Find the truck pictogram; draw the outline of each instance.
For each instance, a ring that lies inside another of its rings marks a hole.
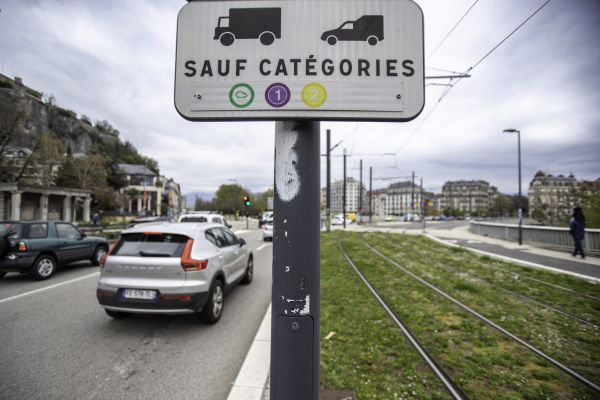
[[[346,21],[336,29],[327,31],[322,34],[321,39],[334,46],[338,41],[367,41],[370,45],[374,46],[380,41],[384,39],[384,17],[381,15],[363,15],[363,16],[353,21]]]
[[[231,8],[228,16],[219,17],[218,25],[215,29],[215,33],[214,40],[219,40],[223,46],[229,46],[233,44],[236,39],[259,39],[262,44],[267,46],[272,44],[275,40],[281,38],[281,8]]]

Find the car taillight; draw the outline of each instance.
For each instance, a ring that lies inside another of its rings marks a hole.
[[[18,251],[21,252],[26,252],[27,250],[27,244],[24,242],[22,241],[18,243]]]
[[[102,256],[101,256],[99,260],[99,264],[100,268],[103,268],[105,266],[106,262],[108,256],[111,255],[115,248],[117,247],[118,243],[110,247],[108,252]]]
[[[191,252],[193,244],[193,240],[189,239],[186,244],[181,257],[181,263],[182,267],[186,272],[197,271],[203,270],[207,268],[208,264],[208,260],[196,260],[191,258]]]

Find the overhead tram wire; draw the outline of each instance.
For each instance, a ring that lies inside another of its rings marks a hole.
[[[512,31],[489,51],[479,60],[465,71],[464,74],[468,74],[480,64],[513,35],[548,4],[553,0],[548,0],[544,3]],[[400,152],[406,144],[413,136],[434,111],[440,103],[459,82],[465,78],[460,77],[457,78],[455,83],[448,87],[442,94],[434,106],[408,136],[398,149],[396,153]]]
[[[453,32],[469,13],[474,7],[478,2],[480,0],[475,0],[474,2],[463,15],[450,30],[438,44],[425,60],[426,63],[436,52],[446,40]]]

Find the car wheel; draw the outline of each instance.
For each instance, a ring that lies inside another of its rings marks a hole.
[[[376,45],[378,42],[378,38],[375,36],[370,36],[367,40],[368,44],[372,46]]]
[[[246,272],[245,276],[241,282],[243,284],[249,284],[252,282],[253,276],[253,259],[251,256],[248,261]]]
[[[107,254],[107,249],[106,247],[101,245],[96,248],[92,257],[90,261],[91,261],[92,265],[97,266],[99,266],[101,258]]]
[[[270,32],[264,32],[260,35],[259,39],[262,44],[267,46],[272,44],[274,42],[275,38],[274,34]]]
[[[217,322],[220,318],[222,314],[224,293],[223,287],[223,283],[219,280],[215,280],[211,286],[208,300],[204,308],[201,313],[201,317],[202,321],[209,324],[213,324]]]
[[[235,40],[235,38],[233,34],[229,33],[223,33],[225,34],[221,35],[220,40],[221,44],[225,46],[229,46],[233,44]]]
[[[122,319],[130,317],[132,314],[133,313],[127,312],[114,311],[105,309],[106,314],[115,319]]]
[[[337,43],[338,39],[334,36],[329,36],[327,39],[327,43],[330,45],[335,45]]]
[[[56,271],[57,264],[55,258],[50,255],[45,254],[38,257],[35,261],[32,267],[31,272],[32,277],[37,280],[42,280],[49,279]]]

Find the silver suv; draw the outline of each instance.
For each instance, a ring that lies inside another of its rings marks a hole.
[[[229,229],[220,224],[204,223],[166,223],[139,226],[124,230],[119,241],[101,263],[101,274],[98,282],[97,297],[107,314],[114,318],[123,318],[135,313],[181,314],[192,313],[201,313],[201,319],[208,323],[216,323],[221,317],[225,291],[239,282],[247,284],[253,280],[253,256],[244,239],[238,237]]]

